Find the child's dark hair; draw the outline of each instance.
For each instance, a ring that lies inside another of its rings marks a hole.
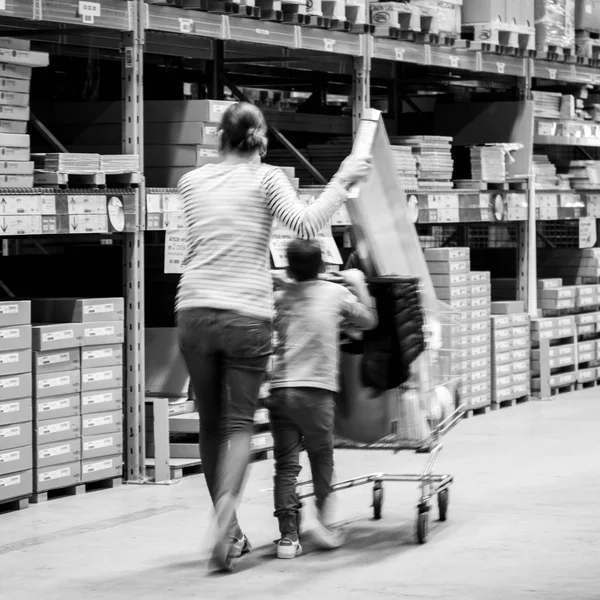
[[[308,240],[296,239],[289,244],[287,250],[288,270],[290,275],[297,281],[302,282],[317,279],[322,267],[322,254],[320,244],[315,240]]]
[[[265,119],[260,109],[250,103],[240,102],[230,106],[223,115],[219,128],[221,133],[220,140],[220,151],[236,151],[244,153],[251,153],[258,150],[262,156],[266,153],[267,145],[267,127]]]

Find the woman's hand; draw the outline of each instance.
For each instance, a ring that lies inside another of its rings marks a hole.
[[[372,157],[360,157],[351,154],[343,162],[335,177],[335,180],[342,184],[347,189],[368,178],[372,169]]]

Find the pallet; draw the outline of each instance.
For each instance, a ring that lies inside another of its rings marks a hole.
[[[51,188],[122,188],[137,187],[141,182],[141,173],[138,172],[132,173],[108,174],[100,172],[85,174],[77,174],[54,172],[44,172],[36,170],[34,182],[36,187]]]
[[[596,61],[600,60],[600,34],[596,32],[584,31],[580,32],[577,32],[575,43],[576,43],[576,51],[577,57],[582,57],[591,61]]]
[[[541,44],[536,50],[536,58],[542,60],[568,62],[576,62],[577,55],[574,47],[563,47],[556,45],[547,45]]]
[[[573,383],[563,386],[558,386],[550,388],[550,397],[542,397],[539,392],[536,391],[532,392],[532,399],[541,400],[550,399],[559,395],[575,392],[577,388],[577,383]]]
[[[30,501],[30,496],[18,498],[2,501],[0,501],[0,514],[7,512],[22,510],[28,508]]]
[[[467,50],[498,54],[529,57],[535,55],[535,29],[532,27],[520,26],[507,23],[476,23],[462,25],[461,47]]]
[[[588,380],[590,381],[577,382],[575,385],[577,390],[590,389],[600,386],[600,380]]]
[[[511,407],[528,402],[531,398],[528,396],[521,396],[521,397],[509,399],[498,402],[492,401],[491,408],[492,411],[498,410],[503,408],[507,408]]]
[[[434,33],[419,31],[403,30],[391,27],[388,32],[387,36],[380,35],[379,37],[389,37],[396,40],[403,41],[407,41],[420,44],[426,44],[438,46],[445,46],[450,47],[454,46],[457,40],[457,36],[451,34],[439,33]]]
[[[202,463],[200,459],[183,459],[171,458],[169,467],[170,469],[170,479],[173,481],[179,480],[187,476],[203,474]],[[258,462],[265,460],[271,460],[275,457],[272,449],[266,449],[257,452],[253,452],[251,456],[251,463]],[[149,478],[154,480],[155,474],[155,464],[154,459],[146,459],[146,471]]]
[[[481,415],[486,415],[491,408],[491,404],[485,404],[487,405],[476,407],[469,407],[465,408],[464,414],[464,418],[466,419]]]
[[[112,489],[121,486],[122,482],[122,478],[108,478],[86,483],[81,483],[38,493],[34,493],[31,497],[31,503],[38,504],[52,499],[70,496],[75,496],[101,489]]]

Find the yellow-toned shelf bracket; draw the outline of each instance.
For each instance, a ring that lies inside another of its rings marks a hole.
[[[352,110],[352,124],[353,138],[356,134],[365,110],[370,109],[370,82],[371,60],[373,49],[373,36],[366,34],[361,34],[361,43],[362,55],[353,59],[353,87]]]
[[[126,154],[137,154],[140,158],[141,181],[137,190],[135,231],[123,235],[123,268],[126,330],[125,343],[126,368],[125,379],[125,480],[132,483],[140,483],[146,480],[145,457],[145,403],[144,333],[145,323],[144,298],[144,250],[145,190],[143,174],[144,147],[143,132],[143,65],[145,30],[145,8],[143,0],[137,0],[133,8],[135,27],[133,31],[123,34],[122,89],[122,151]]]

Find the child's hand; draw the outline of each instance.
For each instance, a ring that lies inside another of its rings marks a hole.
[[[348,286],[355,290],[359,290],[366,285],[365,277],[361,270],[355,269],[350,269],[350,270],[338,272]]]

